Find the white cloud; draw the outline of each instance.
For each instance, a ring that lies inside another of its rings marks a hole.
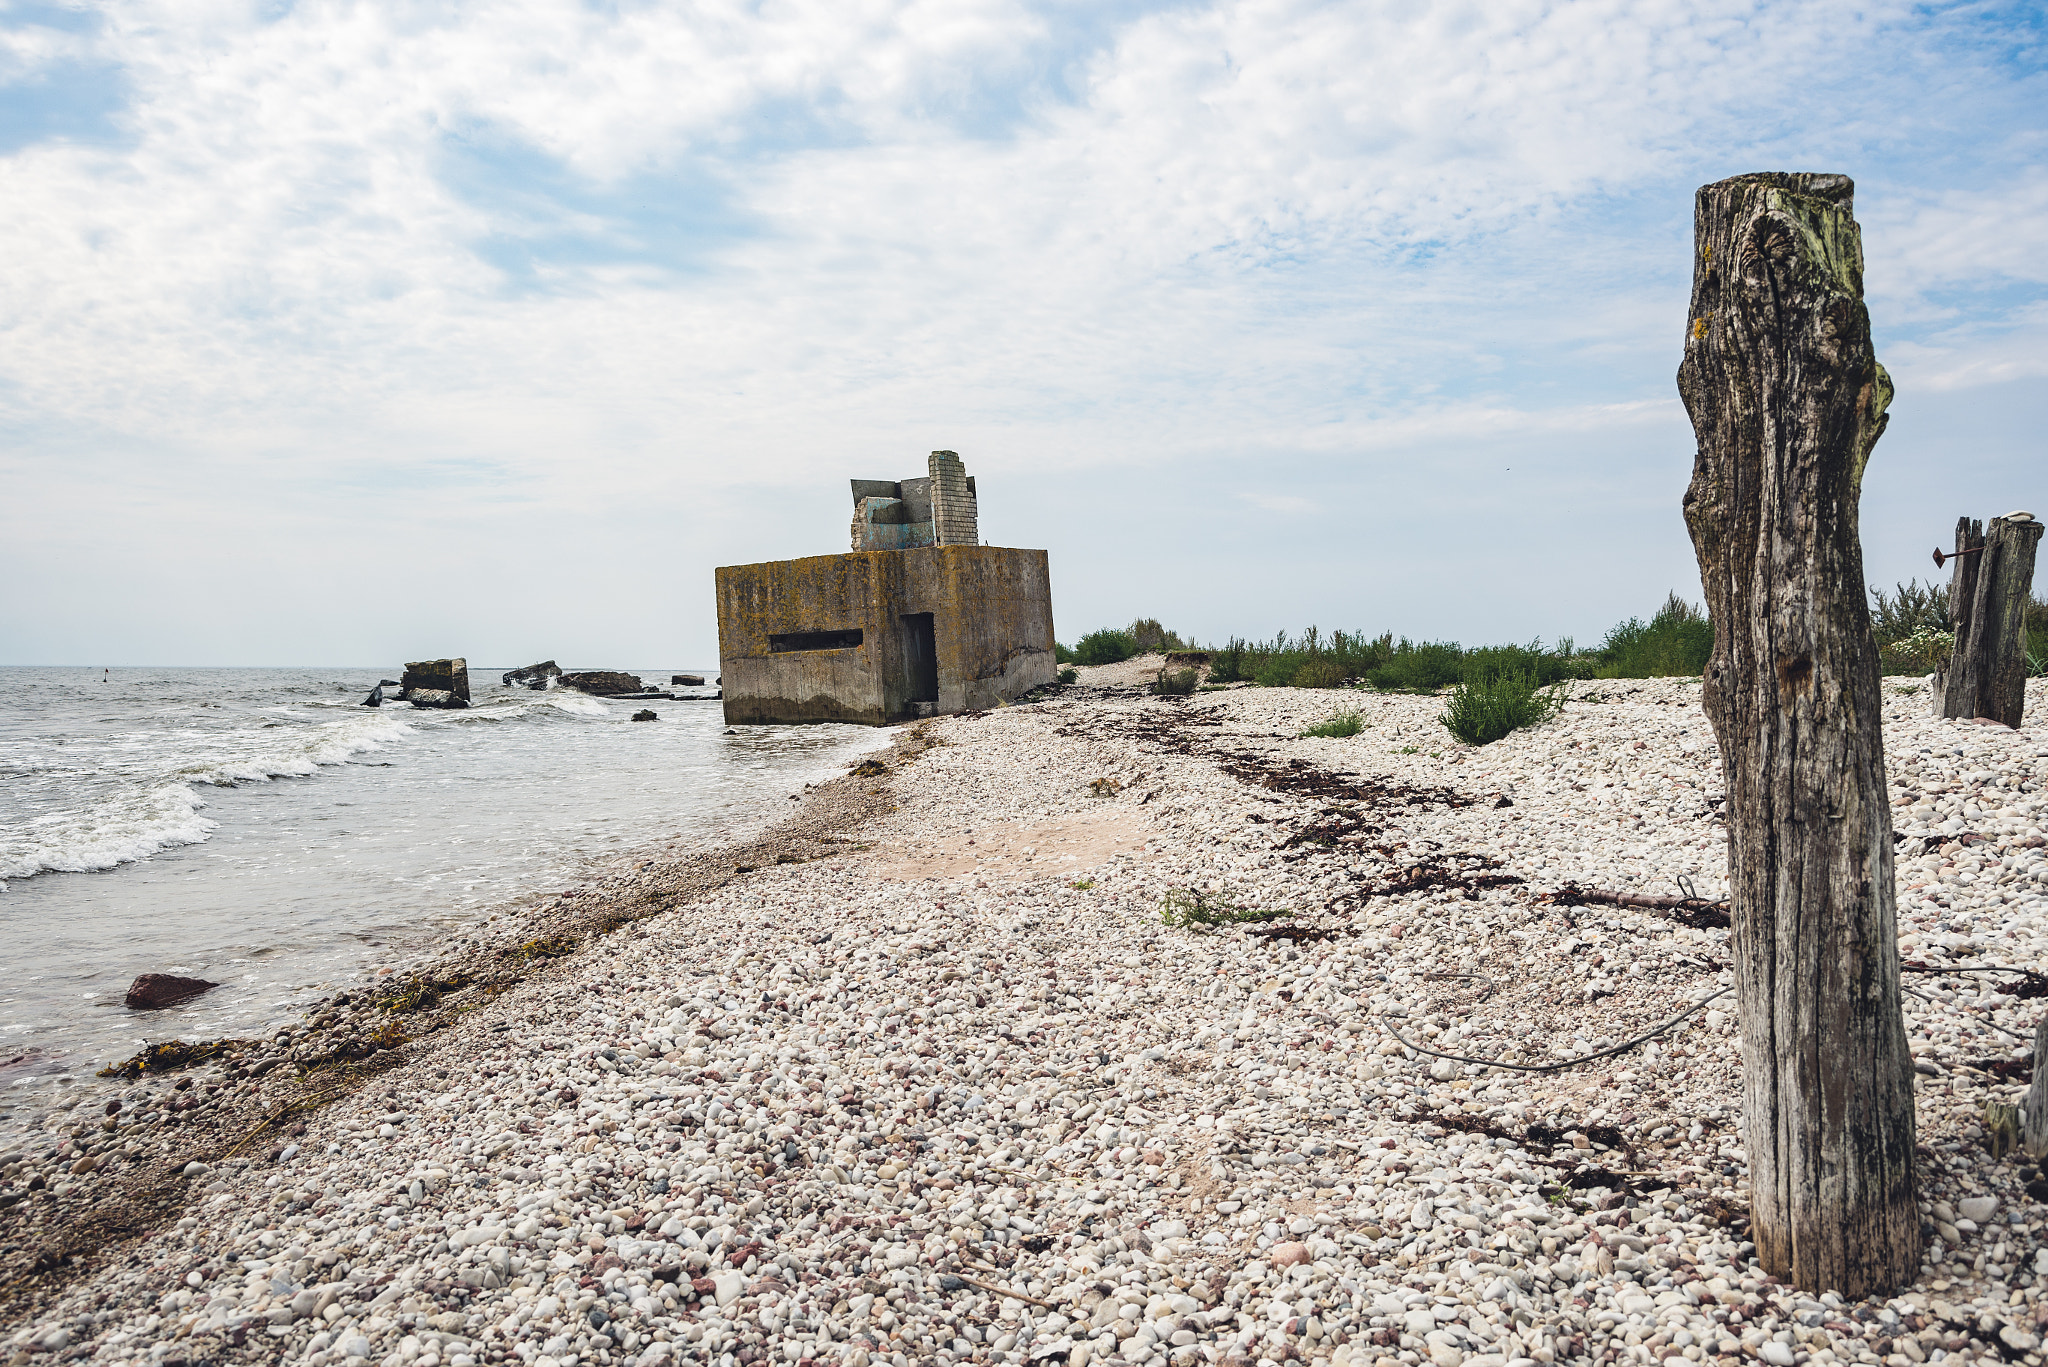
[[[109,3],[85,35],[16,23],[0,50],[0,75],[88,59],[118,68],[128,97],[117,142],[33,142],[0,162],[0,420],[14,450],[7,478],[49,511],[42,536],[92,514],[62,463],[84,452],[92,479],[167,491],[201,483],[257,521],[304,497],[342,512],[475,522],[478,555],[522,508],[600,517],[626,499],[689,523],[707,489],[814,486],[950,445],[997,475],[1294,459],[1460,463],[1461,443],[1670,431],[1692,184],[1766,163],[1843,165],[1863,176],[1874,307],[1891,310],[1885,359],[1925,386],[1995,382],[2036,365],[2044,180],[2024,169],[2025,129],[1988,141],[1901,116],[1928,92],[1951,123],[1977,98],[2008,112],[2022,79],[1953,75],[1977,59],[1908,6],[1657,2],[1384,4],[1233,0],[1128,12],[987,0],[592,5],[532,0],[440,7],[328,0],[262,19],[246,4]],[[1936,149],[1952,181],[1886,193]]]

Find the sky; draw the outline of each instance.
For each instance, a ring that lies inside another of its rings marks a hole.
[[[1134,0],[484,0],[0,2],[0,664],[369,665],[459,653],[477,664],[713,665],[713,567],[844,550],[853,478],[905,479],[951,448],[977,478],[986,541],[1048,550],[1059,638],[1148,615],[1199,641],[1319,626],[1468,642],[1589,640],[1700,585],[1679,509],[1694,446],[1674,385],[1686,315],[1694,189],[1746,170],[1816,170],[1855,177],[1875,343],[1899,390],[1864,484],[1863,549],[1872,585],[1928,576],[1959,515],[2048,508],[2048,20],[2038,5],[1616,0],[1138,2]]]

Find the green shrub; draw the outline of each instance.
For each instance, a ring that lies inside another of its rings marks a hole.
[[[1263,687],[1285,687],[1291,685],[1294,674],[1301,664],[1301,657],[1290,654],[1269,654],[1255,666],[1253,673],[1253,680]]]
[[[1698,609],[1673,593],[1648,624],[1634,617],[1611,629],[1599,652],[1600,662],[1595,675],[1601,678],[1652,678],[1702,674],[1711,655],[1714,635],[1710,620]]]
[[[1356,708],[1338,711],[1322,721],[1300,732],[1300,737],[1349,738],[1358,735],[1365,725],[1362,715]]]
[[[1110,628],[1105,628],[1087,634],[1080,638],[1073,653],[1073,663],[1084,666],[1095,666],[1118,663],[1137,654],[1137,647],[1129,633]]]
[[[1464,650],[1455,642],[1429,642],[1417,644],[1403,638],[1398,644],[1391,647],[1384,662],[1365,676],[1376,688],[1430,692],[1458,681],[1464,674]]]
[[[1880,646],[1905,638],[1923,630],[1944,631],[1949,629],[1947,586],[1923,583],[1916,579],[1896,585],[1894,593],[1888,595],[1881,589],[1870,589],[1872,631]]]
[[[1065,665],[1073,663],[1075,659],[1075,652],[1066,645],[1055,642],[1054,652],[1056,664]]]
[[[1314,625],[1295,637],[1283,632],[1264,642],[1232,636],[1224,646],[1211,649],[1211,684],[1254,681],[1264,686],[1328,686],[1344,680],[1363,679],[1375,688],[1431,693],[1473,677],[1531,676],[1539,687],[1595,677],[1699,676],[1712,653],[1713,625],[1699,609],[1673,594],[1648,622],[1634,617],[1616,626],[1597,650],[1582,650],[1568,637],[1547,650],[1540,640],[1467,649],[1455,642],[1396,640],[1390,632],[1372,638],[1361,632],[1335,631],[1324,637]],[[2030,649],[2048,654],[2048,608],[2043,608],[2038,628],[2030,614]]]
[[[1324,689],[1340,687],[1343,682],[1343,676],[1338,664],[1327,658],[1317,657],[1306,660],[1295,671],[1290,681],[1292,687]]]
[[[1598,662],[1592,657],[1575,654],[1570,638],[1564,638],[1554,650],[1545,651],[1539,638],[1526,645],[1506,645],[1474,648],[1463,652],[1459,679],[1476,672],[1490,674],[1525,672],[1534,674],[1542,685],[1549,685],[1568,680],[1594,677]]]
[[[1073,667],[1059,669],[1057,676],[1058,682],[1064,685],[1076,683],[1078,679],[1078,673]]]
[[[1155,618],[1142,618],[1134,621],[1127,631],[1134,644],[1136,654],[1161,653],[1167,651],[1188,649],[1187,644],[1175,633],[1163,627]]]
[[[1562,683],[1543,689],[1533,672],[1486,673],[1475,671],[1455,687],[1440,721],[1458,739],[1472,745],[1486,745],[1519,728],[1536,725],[1558,712],[1566,701],[1569,685]]]
[[[1209,679],[1212,684],[1225,684],[1250,680],[1253,676],[1248,670],[1248,654],[1246,644],[1242,639],[1232,637],[1225,646],[1212,651]]]
[[[1151,687],[1154,693],[1160,695],[1189,695],[1193,693],[1199,680],[1199,672],[1191,668],[1174,671],[1164,671]]]
[[[1162,900],[1162,924],[1174,928],[1187,928],[1204,934],[1227,924],[1267,922],[1295,915],[1291,909],[1249,909],[1218,901],[1210,901],[1203,893],[1193,890],[1169,889]]]
[[[1880,663],[1883,673],[1918,675],[1946,670],[1956,645],[1954,635],[1951,631],[1923,627],[1905,638],[1893,641],[1880,647]]]

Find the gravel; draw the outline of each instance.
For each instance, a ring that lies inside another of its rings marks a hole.
[[[1850,1303],[1777,1285],[1749,1260],[1733,1009],[1723,1000],[1631,1052],[1554,1073],[1518,1073],[1413,1051],[1539,1065],[1593,1052],[1646,1031],[1728,985],[1726,933],[1709,914],[1572,903],[1564,887],[1714,899],[1724,894],[1719,760],[1692,681],[1596,681],[1554,721],[1478,750],[1449,740],[1428,697],[1247,689],[1150,699],[1133,665],[1092,672],[1045,702],[923,724],[849,778],[813,790],[777,844],[625,866],[571,898],[521,910],[443,958],[394,965],[394,985],[468,979],[441,992],[327,1004],[286,1035],[127,1086],[119,1114],[61,1112],[0,1163],[8,1247],[32,1260],[8,1293],[12,1361],[269,1362],[347,1367],[798,1362],[1392,1362],[1491,1367],[1563,1360],[2040,1361],[2043,1179],[1988,1152],[1978,1119],[1986,1100],[2015,1100],[2038,1006],[2002,976],[1927,972],[1909,979],[1929,1248],[1921,1281],[1897,1298]],[[2048,966],[2047,731],[1939,722],[1895,679],[1885,709],[1900,847],[1900,946],[1909,962]],[[172,1078],[215,1089],[213,1128],[179,1124]],[[1342,703],[1368,723],[1352,740],[1297,738]],[[1224,922],[1163,925],[1166,906]]]

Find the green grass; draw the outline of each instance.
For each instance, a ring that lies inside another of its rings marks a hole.
[[[1225,925],[1269,922],[1295,915],[1292,909],[1249,909],[1218,901],[1211,901],[1202,892],[1177,888],[1168,890],[1162,901],[1162,924],[1168,927],[1190,929],[1200,933],[1208,933]]]
[[[1489,744],[1521,728],[1536,725],[1560,711],[1568,695],[1568,682],[1544,688],[1535,674],[1526,672],[1490,673],[1476,669],[1454,689],[1440,721],[1456,738],[1474,746]]]
[[[1062,684],[1072,684],[1078,681],[1078,672],[1072,668],[1061,668],[1057,675],[1058,682]]]
[[[1152,691],[1159,695],[1191,695],[1199,683],[1200,673],[1192,668],[1173,671],[1164,671],[1152,686]]]
[[[1301,738],[1349,738],[1357,735],[1366,725],[1360,712],[1354,708],[1338,711],[1322,721],[1300,732]]]

